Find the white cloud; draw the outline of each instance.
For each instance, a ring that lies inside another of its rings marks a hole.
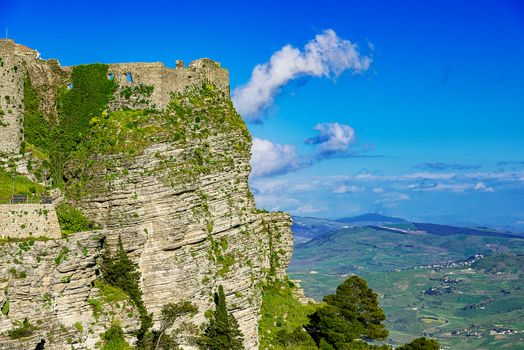
[[[328,209],[324,207],[318,208],[310,204],[306,204],[304,205],[299,207],[294,210],[293,209],[293,214],[302,215],[304,215],[316,213],[327,210]]]
[[[404,201],[410,200],[412,198],[408,195],[403,193],[393,192],[389,192],[391,193],[384,193],[382,194],[382,198],[375,201],[376,204],[385,203],[390,203]]]
[[[351,70],[356,73],[367,70],[371,62],[371,58],[360,54],[356,44],[338,37],[334,30],[328,29],[319,34],[312,40],[307,43],[302,51],[290,45],[286,45],[272,55],[269,62],[257,65],[253,70],[251,77],[247,84],[236,88],[233,92],[233,102],[238,112],[249,120],[255,121],[260,120],[259,112],[270,106],[279,90],[290,81],[300,76],[329,77],[336,77],[346,70]]]
[[[302,167],[298,158],[295,147],[291,145],[283,145],[272,143],[271,141],[257,138],[253,139],[251,164],[252,170],[251,175],[254,177],[259,177],[277,175],[296,170]]]
[[[348,125],[341,124],[334,122],[336,123],[321,123],[316,125],[314,129],[319,131],[319,135],[313,138],[306,140],[306,143],[313,144],[318,146],[319,154],[321,156],[326,156],[338,154],[348,154],[350,144],[354,143],[355,139],[355,133],[353,128]]]
[[[352,185],[349,186],[345,184],[343,184],[333,189],[333,191],[331,192],[339,194],[350,193],[354,193],[359,192],[363,189],[362,188]]]
[[[477,191],[486,192],[494,192],[494,190],[493,188],[488,186],[482,182],[477,182],[473,188],[473,190]]]
[[[384,193],[384,189],[381,187],[376,187],[372,189],[372,192],[377,194]]]

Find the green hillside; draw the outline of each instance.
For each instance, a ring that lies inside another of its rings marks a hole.
[[[307,295],[319,300],[326,294],[332,292],[348,275],[357,274],[368,280],[369,286],[379,293],[381,305],[386,312],[391,344],[399,344],[423,335],[434,336],[445,346],[450,349],[523,349],[515,345],[524,338],[524,323],[524,278],[522,257],[514,253],[524,252],[524,239],[503,237],[456,234],[444,236],[435,234],[409,234],[392,232],[370,227],[353,227],[325,234],[306,243],[296,245],[293,260],[289,270],[291,278],[299,280]],[[463,261],[476,254],[482,254],[486,257],[468,262]]]

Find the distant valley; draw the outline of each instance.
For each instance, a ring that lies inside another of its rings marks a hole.
[[[381,305],[386,311],[391,344],[399,344],[417,336],[426,335],[436,337],[446,349],[522,349],[524,342],[524,262],[524,234],[495,230],[483,227],[461,227],[428,223],[413,223],[403,219],[375,214],[364,214],[356,217],[334,220],[294,217],[293,231],[295,238],[295,250],[289,272],[291,279],[299,280],[307,295],[319,301],[323,295],[333,291],[340,282],[349,275],[356,274],[363,276],[380,296]]]

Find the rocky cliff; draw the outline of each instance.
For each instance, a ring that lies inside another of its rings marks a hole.
[[[8,118],[9,124],[4,127],[9,140],[0,146],[4,153],[15,159],[18,168],[49,186],[52,182],[63,189],[66,197],[58,197],[81,209],[101,230],[74,234],[65,238],[45,241],[30,239],[1,243],[0,287],[6,292],[0,298],[0,349],[32,349],[43,340],[47,349],[94,349],[101,335],[116,319],[122,326],[130,344],[139,322],[135,306],[125,297],[97,282],[102,242],[114,252],[120,237],[126,251],[137,265],[141,275],[140,286],[147,311],[153,314],[154,328],[159,326],[160,310],[164,304],[189,300],[199,308],[195,317],[181,321],[198,327],[206,321],[205,312],[213,307],[212,294],[220,284],[224,286],[228,307],[240,324],[246,349],[258,349],[258,323],[262,287],[268,280],[283,278],[292,253],[291,219],[287,214],[258,212],[248,185],[251,138],[242,119],[235,111],[230,100],[227,71],[211,60],[205,59],[172,69],[159,64],[119,64],[94,67],[93,73],[86,67],[60,67],[57,62],[40,60],[35,51],[1,40],[1,52],[6,70],[12,72],[11,64],[17,64],[17,76],[2,80],[2,84],[20,105],[17,116]],[[23,120],[29,88],[35,91],[41,124],[51,129],[61,127],[61,135],[73,129],[74,145],[61,162],[52,158],[61,155],[31,130],[32,126]],[[82,78],[110,86],[107,99],[87,111],[68,107],[79,97],[87,109],[97,93],[83,94],[90,89]],[[24,318],[33,326],[31,336],[14,341],[12,331],[23,327]],[[181,334],[180,343],[187,349],[195,347],[190,328]],[[68,129],[67,123],[83,113],[82,128]],[[27,169],[28,159],[33,159],[38,155],[40,166]],[[20,136],[11,123],[25,126]],[[30,150],[18,156],[19,146]]]

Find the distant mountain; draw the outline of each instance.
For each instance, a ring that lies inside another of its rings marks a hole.
[[[442,236],[463,234],[467,235],[486,236],[502,237],[511,238],[523,238],[524,235],[507,231],[493,230],[485,227],[469,228],[446,225],[437,224],[429,223],[413,223],[417,230],[424,231],[433,234]]]
[[[296,243],[302,243],[308,241],[313,238],[320,236],[326,233],[334,231],[349,226],[343,223],[332,220],[308,217],[292,216],[293,221],[292,230]]]
[[[407,221],[401,218],[385,216],[377,213],[369,213],[365,214],[352,217],[338,219],[337,222],[349,224],[353,226],[361,226],[376,225],[391,224],[402,223],[406,223]]]

